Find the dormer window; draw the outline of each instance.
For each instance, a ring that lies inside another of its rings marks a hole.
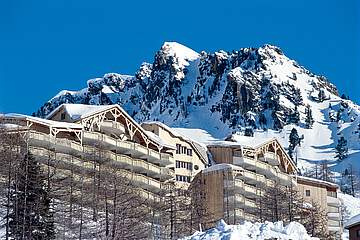
[[[61,113],[61,117],[60,115],[61,120],[65,120],[66,115],[64,114],[66,113]]]

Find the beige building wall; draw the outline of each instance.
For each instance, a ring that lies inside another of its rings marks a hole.
[[[297,188],[299,193],[301,194],[305,201],[310,203],[312,202],[316,202],[321,207],[325,210],[327,209],[327,192],[326,187],[316,186],[310,185],[300,181],[298,181],[298,183]]]
[[[178,149],[173,151],[174,161],[174,165],[168,167],[172,167],[175,171],[176,178],[176,182],[179,187],[188,187],[190,183],[193,179],[195,175],[205,168],[206,166],[207,159],[203,159],[190,141],[192,141],[180,135],[174,134],[174,132],[167,129],[168,127],[164,128],[160,123],[143,123],[142,126],[145,129],[152,132],[157,135],[165,142],[169,145],[176,147]]]

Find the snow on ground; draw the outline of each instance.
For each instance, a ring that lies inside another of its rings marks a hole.
[[[271,223],[273,222],[257,223],[245,222],[239,225],[228,225],[222,220],[218,222],[216,227],[208,230],[205,232],[196,232],[191,236],[183,238],[182,240],[241,240],[263,240],[268,239],[291,240],[314,240],[319,238],[314,238],[308,235],[305,229],[301,224],[296,222],[292,222],[284,227],[283,222],[279,222]]]
[[[346,225],[349,219],[359,214],[360,214],[360,198],[356,198],[352,196],[347,194],[340,193],[339,192],[338,197],[340,200],[343,207],[345,208],[343,213],[344,223]],[[348,230],[344,229],[343,236],[343,240],[348,240]]]
[[[346,220],[356,215],[360,214],[360,198],[357,198],[347,194],[340,193],[339,192],[338,197],[342,203],[342,205],[346,207],[346,213],[345,220]]]

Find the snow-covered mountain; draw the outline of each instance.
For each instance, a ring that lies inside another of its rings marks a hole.
[[[62,91],[42,106],[34,115],[44,117],[59,105],[63,103],[108,104],[118,103],[138,121],[153,120],[161,121],[173,127],[198,128],[204,129],[216,138],[224,138],[233,133],[251,135],[254,129],[254,136],[277,137],[285,147],[289,146],[289,134],[292,128],[296,128],[300,136],[304,136],[300,146],[296,147],[294,155],[299,159],[299,166],[304,167],[315,161],[327,160],[332,162],[336,170],[344,169],[350,163],[356,165],[356,169],[360,169],[360,107],[351,101],[340,98],[336,87],[325,78],[312,73],[284,55],[280,48],[268,44],[258,48],[243,48],[238,51],[207,53],[203,51],[198,53],[180,44],[173,42],[166,42],[156,54],[153,63],[143,63],[134,76],[112,73],[106,74],[101,78],[87,80],[87,87],[79,91]],[[341,161],[336,161],[335,148],[341,135],[347,140],[348,157]],[[310,129],[307,117],[310,108],[314,121]]]

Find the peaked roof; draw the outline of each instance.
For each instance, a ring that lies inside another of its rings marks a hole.
[[[187,142],[192,146],[195,151],[195,152],[206,165],[208,163],[207,148],[201,143],[197,142],[190,138],[180,133],[173,128],[170,127],[161,122],[155,121],[146,121],[148,122],[143,122],[142,125],[150,124],[154,124],[157,125],[162,128],[166,131],[170,133],[174,136],[182,139]]]
[[[344,225],[345,228],[348,229],[356,225],[360,225],[360,214],[359,214],[357,215],[356,215],[349,219]]]
[[[170,145],[163,141],[153,133],[147,131],[128,114],[121,106],[117,104],[109,105],[96,105],[76,104],[62,104],[55,109],[46,117],[47,119],[52,118],[59,110],[64,109],[68,113],[70,117],[74,122],[78,122],[83,119],[90,117],[93,115],[115,108],[116,108],[140,130],[150,139],[158,145],[166,147],[170,149],[175,149],[175,146]],[[53,121],[56,122],[58,121]],[[81,124],[76,124],[79,125]]]
[[[81,129],[84,127],[81,125],[76,123],[72,123],[56,121],[51,120],[47,119],[44,119],[36,117],[20,114],[11,113],[9,114],[5,114],[1,116],[0,117],[2,117],[6,118],[6,117],[19,119],[22,120],[26,120],[30,121],[44,125],[51,127],[58,128],[66,128],[77,129]]]
[[[63,104],[59,106],[46,116],[46,119],[51,119],[60,109],[64,109],[68,114],[73,121],[77,121],[81,119],[91,115],[114,107],[114,106],[118,106],[120,109],[120,106],[116,105],[95,105],[75,104]]]

